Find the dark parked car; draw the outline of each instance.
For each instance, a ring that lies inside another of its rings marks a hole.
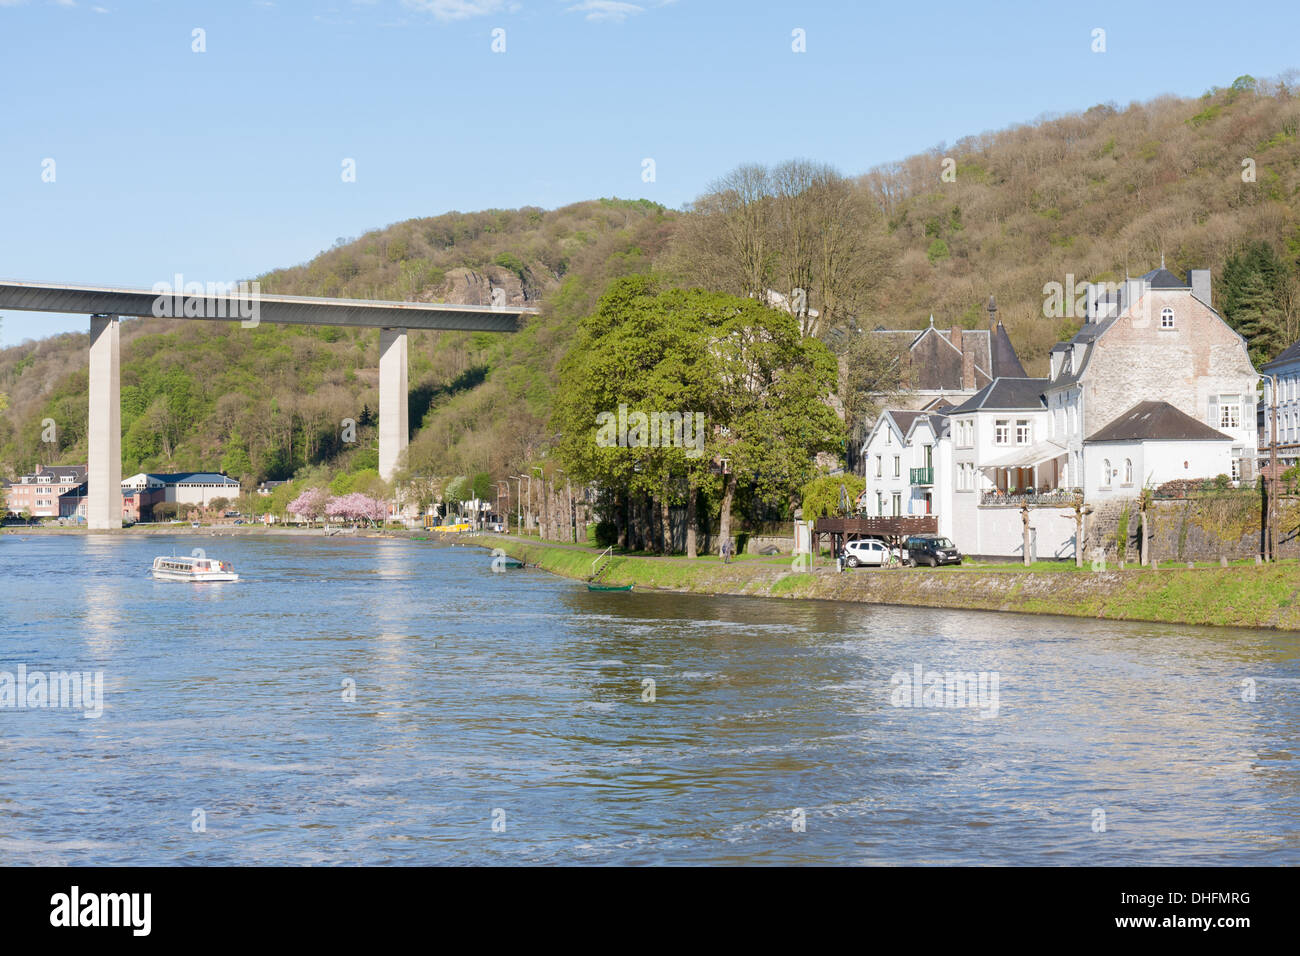
[[[913,565],[923,564],[933,567],[944,564],[961,564],[962,560],[961,554],[951,540],[943,536],[935,534],[921,534],[908,537],[904,542],[902,548],[908,562]]]

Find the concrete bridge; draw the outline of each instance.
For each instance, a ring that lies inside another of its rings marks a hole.
[[[379,475],[390,481],[408,441],[408,329],[517,332],[524,317],[538,311],[527,307],[474,306],[269,295],[249,291],[248,285],[187,295],[183,288],[168,292],[0,280],[0,310],[57,312],[90,315],[87,522],[91,529],[121,528],[120,318],[166,315],[180,320],[241,322],[246,328],[263,323],[380,328]]]

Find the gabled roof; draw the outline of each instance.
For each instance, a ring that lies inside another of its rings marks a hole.
[[[1049,379],[1021,377],[997,378],[965,402],[948,413],[952,415],[984,410],[1038,410],[1045,407],[1043,391],[1049,383]]]
[[[915,420],[924,413],[920,411],[908,410],[887,410],[884,414],[889,416],[893,420],[902,436],[905,437],[909,432]]]
[[[1167,402],[1159,401],[1145,401],[1133,406],[1084,441],[1093,443],[1159,440],[1198,441],[1235,441],[1231,437],[1188,415]]]
[[[875,425],[862,444],[864,451],[882,427],[892,427],[900,436],[901,445],[909,445],[913,433],[918,424],[923,421],[927,422],[935,435],[936,439],[944,437],[949,431],[949,420],[946,413],[941,414],[932,411],[905,409],[887,409],[882,411]]]
[[[1287,364],[1300,362],[1300,341],[1298,341],[1287,348],[1274,359],[1260,366],[1261,371]]]
[[[920,329],[886,329],[882,327],[863,333],[882,337],[912,364],[912,390],[969,392],[974,389],[965,386],[965,362],[969,358],[974,372],[974,388],[982,387],[1000,374],[1025,375],[1005,329],[959,329],[961,345],[954,341],[953,329],[937,327],[933,324]],[[938,338],[931,343],[931,335]]]
[[[944,437],[949,431],[950,420],[947,415],[929,412],[923,412],[915,417],[906,432],[905,439],[910,444],[913,434],[919,425],[924,422],[929,426],[936,439]]]
[[[56,479],[63,480],[78,480],[85,477],[87,470],[87,465],[49,465],[41,467],[40,476],[51,476]],[[35,473],[30,477],[37,477]]]

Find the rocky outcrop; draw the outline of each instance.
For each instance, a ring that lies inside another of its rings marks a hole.
[[[532,305],[535,300],[533,292],[517,274],[500,266],[491,266],[481,270],[473,270],[466,268],[455,268],[447,271],[444,285],[440,293],[440,299],[448,304],[486,306],[495,304],[513,306]],[[499,301],[493,302],[493,291],[500,289]]]

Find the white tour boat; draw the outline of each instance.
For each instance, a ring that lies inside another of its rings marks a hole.
[[[238,574],[234,573],[232,565],[227,562],[206,558],[174,557],[155,557],[151,571],[154,578],[198,582],[231,582],[238,581]]]

